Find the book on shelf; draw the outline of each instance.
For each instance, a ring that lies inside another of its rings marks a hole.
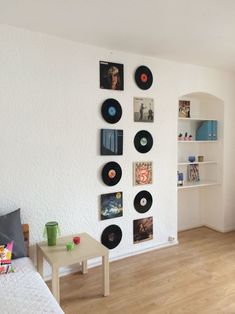
[[[190,101],[180,100],[179,101],[179,112],[178,117],[181,118],[190,118]]]
[[[193,165],[188,165],[188,181],[191,182],[196,182],[200,181],[199,170],[199,165],[197,164],[191,164]]]

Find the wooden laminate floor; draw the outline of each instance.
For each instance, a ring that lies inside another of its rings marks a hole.
[[[174,314],[183,313],[192,314],[196,313],[235,314],[235,232],[221,234],[204,227],[184,232],[179,234],[180,245],[166,249],[154,251],[114,262],[110,264],[110,273],[111,293],[109,297],[102,297],[102,273],[100,267],[90,269],[87,275],[76,274],[61,278],[61,305],[66,314],[120,314],[143,314],[168,313]]]

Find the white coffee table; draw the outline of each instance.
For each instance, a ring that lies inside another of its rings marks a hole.
[[[37,244],[37,268],[39,273],[43,278],[43,258],[45,258],[52,268],[52,293],[58,302],[60,304],[60,294],[59,275],[59,271],[60,267],[64,267],[79,263],[82,263],[82,272],[83,274],[87,273],[87,260],[98,257],[102,256],[103,276],[103,292],[104,296],[109,296],[109,250],[99,242],[86,233],[82,233],[80,234],[57,238],[57,246],[48,246],[46,241]],[[74,250],[68,251],[66,249],[66,243],[72,240],[74,236],[80,236],[80,244],[75,246]]]

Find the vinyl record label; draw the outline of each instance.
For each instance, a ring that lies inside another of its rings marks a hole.
[[[141,89],[146,90],[150,88],[153,82],[153,76],[151,70],[147,67],[143,65],[137,68],[135,74],[135,79],[137,86]]]
[[[104,183],[109,186],[113,186],[117,184],[120,180],[122,175],[122,170],[119,164],[115,162],[111,161],[113,162],[107,162],[109,163],[105,164],[102,170],[102,178]]]
[[[122,231],[120,227],[116,225],[110,225],[103,230],[101,237],[101,243],[109,249],[113,249],[118,246],[122,238]]]
[[[120,104],[116,99],[110,98],[104,101],[101,108],[101,112],[103,117],[105,121],[112,124],[116,123],[121,119],[122,113],[122,109]]]
[[[140,191],[135,197],[134,202],[134,206],[137,212],[141,213],[145,213],[146,212],[151,208],[152,204],[153,201],[152,196],[148,191],[142,190],[144,191]]]
[[[135,147],[138,152],[142,153],[146,153],[151,150],[151,149],[153,145],[153,139],[151,135],[148,131],[144,130],[141,130],[135,135],[134,142]]]

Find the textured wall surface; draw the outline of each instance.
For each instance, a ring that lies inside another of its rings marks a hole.
[[[0,214],[21,207],[23,221],[30,224],[32,244],[43,239],[43,226],[49,220],[58,220],[63,235],[86,231],[99,240],[103,229],[108,225],[115,223],[122,228],[123,238],[119,246],[110,252],[112,259],[137,253],[155,247],[167,245],[169,236],[177,237],[177,202],[176,175],[177,145],[176,140],[177,128],[178,96],[194,91],[202,91],[214,94],[224,100],[226,107],[230,114],[235,112],[231,108],[235,98],[233,92],[234,79],[232,75],[215,70],[158,59],[108,50],[71,42],[58,38],[5,26],[0,27],[0,152]],[[124,156],[99,156],[99,129],[111,127],[101,117],[100,108],[103,101],[110,97],[116,98],[121,104],[123,111],[122,119],[110,128],[124,129]],[[132,162],[145,160],[153,162],[154,173],[153,184],[144,187],[152,193],[154,200],[153,206],[147,214],[138,214],[133,207],[133,198],[143,188],[133,186]],[[99,89],[99,60],[124,63],[125,91],[111,91]],[[99,194],[123,191],[124,203],[124,217],[103,221],[99,221]],[[155,102],[155,122],[151,124],[133,123],[133,97],[153,97]],[[133,244],[133,219],[150,216],[154,219],[154,239],[140,244]],[[123,172],[122,180],[114,187],[105,187],[100,178],[100,169],[109,160],[120,162]],[[149,66],[154,74],[154,82],[152,88],[146,91],[139,90],[135,83],[133,77],[136,67],[142,64]],[[147,129],[153,134],[154,142],[152,150],[146,154],[141,154],[136,151],[133,144],[134,134],[141,129]],[[225,204],[227,212],[231,216],[230,223],[235,220],[232,214],[233,204]],[[228,125],[233,125],[232,118],[225,115]],[[225,149],[229,148],[229,143],[225,141]],[[229,201],[234,198],[230,190]],[[230,156],[225,156],[225,160],[229,160]],[[234,163],[230,171],[234,172]],[[230,131],[225,128],[228,136]]]

